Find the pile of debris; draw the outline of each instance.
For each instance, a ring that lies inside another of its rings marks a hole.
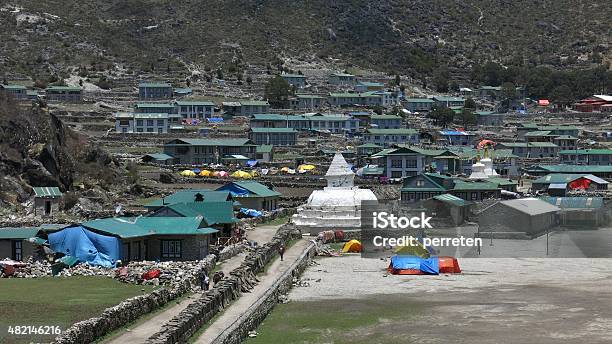
[[[18,262],[14,261],[6,260],[0,262],[0,266],[2,267],[0,277],[32,278],[36,278],[40,277],[51,276],[51,264],[45,261],[34,261],[31,259],[26,262]]]

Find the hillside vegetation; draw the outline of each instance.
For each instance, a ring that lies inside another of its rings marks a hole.
[[[280,58],[289,56],[302,59],[333,58],[349,64],[373,67],[395,73],[412,74],[431,73],[436,66],[448,64],[453,74],[461,74],[474,64],[490,60],[504,64],[551,65],[558,68],[579,67],[607,59],[611,27],[608,22],[612,11],[606,1],[569,0],[519,1],[495,0],[394,0],[374,2],[363,0],[260,0],[248,1],[226,0],[44,0],[15,0],[2,6],[0,17],[3,27],[0,37],[0,70],[6,75],[29,75],[62,71],[66,66],[84,66],[104,69],[111,63],[119,63],[134,71],[202,69],[211,70],[222,68],[229,74],[238,72],[247,64],[275,64]]]

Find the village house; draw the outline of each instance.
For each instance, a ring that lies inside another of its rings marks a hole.
[[[204,259],[209,253],[209,245],[212,240],[211,237],[219,231],[209,227],[205,227],[206,223],[201,216],[195,217],[148,217],[126,218],[112,218],[98,219],[82,223],[84,228],[105,236],[117,238],[121,248],[121,261],[125,262],[146,260],[151,261],[183,261]]]
[[[457,107],[463,107],[465,103],[465,99],[460,97],[435,96],[434,95],[433,99],[436,105],[439,106],[450,108]]]
[[[33,187],[34,194],[34,214],[38,216],[52,216],[59,211],[59,205],[63,194],[58,187]]]
[[[297,136],[298,132],[292,128],[251,128],[249,136],[254,143],[258,145],[290,146],[296,145],[297,141]]]
[[[228,191],[218,191],[207,189],[184,189],[169,195],[162,198],[156,199],[144,204],[144,208],[152,213],[164,206],[181,203],[202,202],[206,203],[211,202],[234,202],[233,197]]]
[[[356,83],[356,79],[354,75],[345,73],[332,73],[329,77],[328,82],[333,85],[344,86],[351,86],[355,84]]]
[[[393,144],[419,144],[419,136],[418,132],[414,129],[403,128],[397,129],[382,129],[370,128],[372,129],[367,129],[363,137],[365,143],[372,143],[380,145],[386,147]]]
[[[580,112],[609,112],[612,108],[612,95],[594,95],[578,102],[573,104],[573,109]]]
[[[300,115],[292,115],[270,114],[256,114],[251,116],[249,124],[251,128],[292,128],[298,130],[310,130],[310,121],[307,117]]]
[[[256,160],[260,163],[268,163],[273,161],[273,145],[258,145],[256,148]]]
[[[610,222],[610,215],[605,204],[603,197],[541,197],[538,198],[560,208],[559,214],[559,219],[560,225],[568,227],[574,227],[582,229],[589,228],[595,228],[603,226],[608,226]]]
[[[290,97],[290,107],[295,110],[316,110],[322,107],[326,101],[327,97],[319,95],[309,94],[296,94],[295,97]]]
[[[213,117],[215,104],[209,101],[202,101],[183,100],[175,102],[176,108],[176,112],[184,118],[187,119],[202,119],[209,118]]]
[[[115,128],[117,133],[147,133],[164,134],[168,133],[170,122],[170,115],[166,113],[115,113]],[[178,118],[174,119],[178,121]]]
[[[440,151],[434,151],[436,155],[432,157],[437,172],[444,173],[471,175],[472,171],[472,165],[481,157],[481,152],[475,149],[466,147],[449,147],[448,150]],[[493,163],[493,167],[498,174],[505,176],[520,176],[517,160],[518,156],[514,155],[510,149],[498,149],[489,152]]]
[[[348,116],[336,115],[332,115],[314,114],[305,116],[305,118],[309,120],[310,126],[310,130],[317,131],[328,131],[332,133],[338,133],[357,132],[359,129],[359,120]]]
[[[370,125],[377,128],[382,129],[397,129],[401,128],[402,124],[402,119],[400,116],[392,115],[370,115]]]
[[[354,88],[355,92],[360,92],[358,93],[373,91],[383,91],[385,86],[384,83],[376,82],[358,81]]]
[[[0,260],[7,258],[17,261],[25,261],[29,257],[35,256],[35,246],[28,239],[35,237],[39,230],[39,227],[19,227],[17,228],[0,228]]]
[[[201,227],[210,227],[220,231],[222,236],[231,236],[237,220],[234,215],[234,201],[211,201],[205,202],[197,198],[191,202],[172,203],[174,204],[164,205],[148,215],[150,217],[187,217],[197,217],[202,218]]]
[[[527,239],[532,238],[559,224],[558,215],[560,208],[542,200],[535,198],[524,198],[512,200],[500,201],[482,210],[478,215],[479,232],[481,236],[511,239]]]
[[[357,155],[362,156],[369,156],[373,154],[377,153],[383,150],[383,147],[379,145],[371,143],[365,143],[367,144],[363,144],[356,147],[357,149]]]
[[[329,93],[328,99],[329,103],[333,106],[340,107],[346,107],[359,105],[360,106],[382,106],[382,100],[381,96],[370,93],[355,93],[348,92],[344,93]]]
[[[298,74],[288,74],[283,73],[281,76],[289,85],[294,86],[298,88],[303,88],[306,84],[306,78],[304,75]]]
[[[149,153],[151,154],[146,154],[141,157],[141,161],[144,163],[151,163],[161,165],[169,165],[173,164],[173,157],[163,153]]]
[[[206,164],[217,164],[222,162],[224,158],[228,158],[234,156],[241,156],[249,160],[255,160],[256,150],[256,144],[250,140],[242,138],[236,139],[199,139],[183,138],[170,141],[164,144],[164,153],[173,157],[175,164],[189,164],[193,165]]]
[[[249,116],[255,114],[264,113],[268,113],[270,108],[270,104],[266,101],[252,100],[244,100],[240,102],[240,112],[235,115],[245,116]]]
[[[481,201],[487,199],[496,199],[501,197],[501,189],[498,183],[494,181],[484,180],[466,180],[436,173],[420,173],[416,175],[410,176],[404,179],[403,187],[401,189],[401,203],[407,203],[424,200],[447,193],[467,201]]]
[[[578,138],[568,135],[562,135],[554,137],[553,136],[552,142],[558,146],[559,146],[560,151],[569,150],[573,150],[577,149],[577,144]]]
[[[141,83],[138,85],[139,95],[139,99],[165,99],[172,98],[173,94],[173,89],[171,85],[167,83]]]
[[[76,103],[82,101],[82,90],[80,87],[66,86],[48,86],[45,91],[47,101],[67,102],[71,102]]]
[[[475,134],[464,131],[450,130],[443,130],[438,132],[440,139],[441,143],[448,145],[455,146],[473,146],[475,142],[476,136]]]
[[[588,174],[560,174],[549,174],[532,181],[532,192],[545,192],[549,195],[554,196],[566,196],[567,193],[572,190],[608,190],[608,182],[596,176]]]
[[[505,114],[495,113],[492,111],[475,111],[474,113],[477,118],[477,124],[480,126],[496,126],[498,127],[503,126],[504,122]]]
[[[226,191],[230,192],[236,201],[240,203],[242,207],[250,209],[273,211],[277,209],[281,194],[256,181],[234,181],[226,184],[215,190],[220,191]]]
[[[138,103],[134,105],[135,113],[165,113],[169,114],[176,113],[174,104],[155,103]]]
[[[408,111],[413,112],[427,112],[431,111],[435,102],[434,100],[427,98],[408,98],[403,101],[404,106]]]
[[[612,149],[574,149],[570,150],[563,150],[558,153],[561,163],[567,164],[584,165],[612,165]]]
[[[526,134],[530,132],[543,131],[547,131],[546,135],[556,136],[569,135],[567,136],[578,137],[579,135],[579,130],[577,127],[570,125],[539,125],[535,123],[522,123],[517,126],[517,136],[522,139]]]
[[[527,158],[557,157],[559,151],[559,147],[553,143],[549,142],[500,142],[497,147],[501,149],[511,149],[513,154],[520,157]]]
[[[556,165],[533,165],[525,168],[525,172],[533,176],[541,176],[549,174],[591,174],[598,177],[608,179],[612,178],[612,165],[580,165],[558,164]]]
[[[410,176],[414,176],[422,172],[426,166],[430,164],[432,160],[432,157],[440,153],[437,151],[427,150],[416,147],[398,146],[399,147],[390,148],[382,150],[374,154],[370,158],[371,162],[384,169],[383,176],[390,178],[402,178]]]
[[[9,95],[15,97],[13,98],[19,101],[26,100],[28,99],[27,91],[27,89],[25,86],[21,85],[6,85],[0,84],[0,91],[1,91]]]

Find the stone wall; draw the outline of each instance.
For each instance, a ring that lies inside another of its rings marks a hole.
[[[55,339],[55,343],[62,344],[82,344],[91,343],[113,331],[130,323],[142,316],[164,305],[170,301],[174,300],[191,290],[195,286],[199,286],[199,279],[202,269],[208,271],[212,271],[216,263],[217,259],[215,255],[209,255],[194,269],[190,271],[186,271],[183,278],[176,282],[147,294],[134,297],[126,300],[115,306],[105,309],[100,316],[76,323],[66,330]]]
[[[249,331],[255,330],[264,320],[271,311],[279,302],[279,296],[285,294],[291,289],[294,279],[298,277],[307,267],[310,260],[315,254],[315,243],[311,244],[298,259],[274,284],[258,302],[253,307],[248,310],[235,322],[229,325],[227,329],[211,342],[215,344],[240,344],[248,335]]]
[[[154,334],[148,339],[146,343],[163,344],[184,343],[205,324],[223,309],[240,296],[241,292],[249,292],[258,281],[255,274],[263,272],[267,264],[273,261],[276,256],[280,245],[287,245],[292,238],[301,238],[301,234],[291,226],[283,226],[277,232],[273,239],[247,255],[242,264],[211,289],[189,305],[179,314],[164,325],[160,331]]]

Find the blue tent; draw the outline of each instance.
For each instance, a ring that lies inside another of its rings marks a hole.
[[[76,257],[81,262],[89,264],[107,267],[111,267],[115,266],[116,261],[120,259],[121,251],[121,247],[119,239],[115,237],[101,235],[90,231],[81,226],[69,227],[54,233],[48,235],[50,247],[53,251]]]
[[[419,270],[426,274],[439,274],[439,261],[437,256],[433,256],[428,258],[422,258],[417,256],[401,255],[396,255],[391,258],[390,268],[394,270]]]

